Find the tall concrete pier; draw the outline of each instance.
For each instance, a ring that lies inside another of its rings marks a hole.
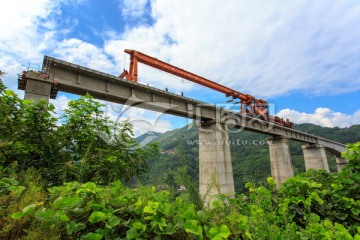
[[[220,123],[205,123],[207,122],[197,124],[199,131],[199,191],[201,196],[205,198],[205,205],[210,206],[211,208],[212,196],[219,194],[227,194],[234,195],[234,185],[233,174],[230,150],[229,139],[227,130],[225,129],[225,125]]]
[[[278,187],[289,178],[293,177],[294,175],[290,153],[289,146],[289,138],[285,137],[273,137],[268,139],[269,149],[270,155],[271,173]]]
[[[345,167],[348,162],[348,160],[339,156],[335,156],[336,159],[337,169],[338,172],[341,172],[344,167]]]
[[[302,146],[304,157],[306,170],[313,169],[317,170],[324,169],[330,172],[326,155],[325,148],[322,146],[318,144],[304,144]]]
[[[35,102],[40,100],[45,99],[47,102],[49,99],[51,88],[52,83],[51,82],[39,81],[37,79],[33,79],[29,78],[28,77],[25,90],[25,94],[24,98],[34,100]]]

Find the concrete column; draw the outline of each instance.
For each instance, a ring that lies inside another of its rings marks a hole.
[[[302,146],[304,157],[306,170],[313,169],[317,170],[322,169],[324,169],[330,173],[326,155],[325,148],[322,146],[318,144],[304,144]]]
[[[24,99],[34,100],[34,102],[44,99],[47,101],[49,101],[49,97],[51,89],[51,83],[49,82],[39,81],[35,79],[29,79],[31,78],[27,79],[27,80]]]
[[[271,173],[278,187],[289,178],[293,177],[294,175],[288,141],[290,140],[286,137],[282,137],[273,137],[268,139],[269,149],[270,155]]]
[[[348,160],[339,156],[335,156],[336,160],[337,168],[337,172],[341,172],[344,167],[345,167],[348,162]]]
[[[205,200],[205,206],[211,206],[211,201],[216,200],[212,197],[220,193],[234,195],[234,183],[230,149],[228,133],[225,128],[224,124],[216,123],[201,123],[197,125],[199,129],[199,190],[200,194]]]

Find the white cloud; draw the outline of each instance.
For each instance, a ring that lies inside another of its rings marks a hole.
[[[126,21],[129,15],[137,17],[137,21],[130,20],[125,32],[120,34],[112,30],[102,48],[79,39],[66,39],[58,42],[58,35],[65,36],[71,32],[71,22],[61,27],[57,21],[61,17],[64,22],[71,21],[76,24],[77,19],[69,19],[62,10],[61,4],[70,4],[70,1],[59,1],[41,0],[35,1],[13,0],[0,9],[1,16],[8,21],[1,22],[0,53],[12,57],[24,65],[28,60],[41,62],[42,52],[53,53],[68,60],[111,73],[119,73],[124,64],[123,48],[134,48],[188,70],[246,93],[250,93],[258,97],[274,96],[298,90],[305,91],[312,95],[345,93],[360,90],[360,80],[357,63],[359,59],[360,47],[360,30],[356,27],[360,19],[360,3],[348,0],[327,2],[323,1],[273,1],[269,2],[259,1],[242,1],[230,0],[220,4],[214,0],[201,0],[197,1],[185,0],[155,0],[119,1]],[[191,89],[193,85],[179,84],[175,81],[161,80],[161,76],[145,69],[140,69],[140,79],[149,84],[163,88],[168,86],[167,82],[172,82],[176,92]],[[142,24],[141,17],[145,14],[153,20],[153,25]],[[73,4],[84,4],[85,1],[81,0]],[[114,64],[108,57],[115,60]]]
[[[81,65],[84,65],[90,68],[109,73],[114,73],[114,71],[117,67],[109,59],[102,49],[97,47],[94,45],[83,41],[78,39],[67,39],[57,44],[59,45],[57,47],[53,53],[57,55],[61,59]]]
[[[54,46],[56,39],[56,25],[55,17],[62,12],[59,9],[59,1],[41,0],[34,1],[20,0],[13,0],[5,2],[0,9],[0,15],[3,20],[0,23],[0,64],[3,71],[7,72],[3,79],[6,85],[11,89],[15,91],[22,97],[25,93],[17,90],[17,79],[16,74],[27,68],[29,63],[35,63],[40,65],[42,62],[43,52]]]
[[[140,51],[164,60],[246,93],[250,93],[260,97],[266,97],[279,95],[298,90],[314,95],[343,93],[360,90],[360,78],[358,74],[358,62],[360,58],[360,30],[357,26],[360,21],[360,3],[352,1],[272,1],[268,2],[260,1],[228,1],[220,3],[214,0],[202,0],[198,1],[186,0],[155,0],[151,2],[154,25],[129,26],[128,31],[124,33],[121,39],[116,39],[106,42],[105,49],[136,47]],[[157,80],[146,77],[145,69],[139,77],[155,85],[162,84]],[[116,59],[119,55],[118,51],[114,52],[105,51]]]
[[[55,112],[54,116],[58,118],[60,118],[62,115],[64,111],[64,110],[68,109],[68,102],[71,100],[64,95],[60,95],[60,93],[55,101],[55,99],[50,99],[49,102],[53,104],[55,108],[54,111]]]
[[[360,124],[360,110],[356,111],[354,114],[350,115],[338,112],[335,112],[328,108],[317,108],[314,113],[299,112],[295,110],[289,109],[285,109],[280,111],[277,115],[283,118],[288,118],[295,123],[299,124],[300,123],[310,123],[321,126],[326,127],[348,127],[356,124]]]
[[[22,99],[24,95],[24,91],[17,90],[17,74],[22,72],[24,69],[21,65],[12,58],[7,56],[2,56],[4,57],[0,57],[0,70],[6,73],[1,78],[6,87],[11,86],[11,88],[10,89],[17,93]]]
[[[54,34],[55,22],[50,16],[58,11],[56,1],[44,0],[31,1],[23,0],[12,0],[3,5],[0,9],[0,15],[2,19],[0,27],[1,34],[0,41],[0,53],[16,57],[18,61],[38,59],[40,58],[40,52],[52,44]]]
[[[140,17],[146,13],[146,5],[148,4],[148,0],[123,0],[125,1],[121,1],[120,8],[122,10],[122,14],[126,17]]]

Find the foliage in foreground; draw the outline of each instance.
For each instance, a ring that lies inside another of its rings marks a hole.
[[[276,190],[274,180],[269,177],[267,186],[256,186],[248,182],[249,196],[240,195],[235,198],[230,198],[220,195],[213,203],[213,209],[197,209],[194,204],[184,201],[181,196],[173,199],[168,191],[143,186],[133,189],[124,187],[120,181],[116,181],[107,186],[101,186],[91,182],[84,183],[74,182],[69,182],[59,186],[48,188],[46,194],[39,188],[38,192],[42,191],[32,203],[15,213],[7,211],[2,200],[3,214],[12,216],[12,224],[16,225],[17,233],[25,238],[29,236],[38,237],[47,230],[52,230],[50,237],[54,239],[360,239],[360,223],[359,219],[360,207],[360,174],[359,170],[360,154],[360,143],[349,146],[345,154],[350,160],[349,165],[339,174],[330,174],[324,171],[309,171],[288,180],[280,189]],[[24,197],[28,198],[30,191],[34,192],[34,184],[22,187],[19,182],[12,179],[1,179],[2,199],[11,197],[10,204],[22,203]],[[21,221],[23,227],[20,229],[17,221]],[[11,239],[12,235],[1,235]]]
[[[11,174],[11,171],[22,171],[32,167],[40,173],[47,186],[51,186],[61,184],[65,181],[75,181],[84,182],[91,181],[101,184],[108,184],[118,179],[127,182],[146,171],[147,167],[146,158],[150,156],[157,156],[158,148],[156,143],[143,148],[134,148],[135,142],[132,138],[133,134],[131,125],[126,122],[114,122],[105,117],[104,106],[89,95],[84,96],[77,100],[70,101],[60,120],[54,116],[54,106],[44,101],[39,102],[35,104],[28,100],[21,100],[14,92],[7,90],[4,85],[0,83],[0,168],[0,174]],[[59,120],[62,125],[57,125]]]

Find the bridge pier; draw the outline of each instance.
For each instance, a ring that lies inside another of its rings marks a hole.
[[[205,206],[211,207],[211,202],[214,195],[221,194],[227,194],[234,195],[234,183],[230,149],[228,132],[227,131],[224,124],[218,123],[205,123],[196,124],[199,130],[199,189],[200,195],[205,199]]]
[[[285,182],[285,180],[294,176],[294,171],[292,165],[289,146],[289,138],[285,137],[279,137],[274,137],[268,138],[268,142],[269,146],[270,156],[271,174],[275,181],[277,186],[280,187],[281,183]]]
[[[336,160],[337,168],[337,172],[341,172],[342,170],[346,165],[347,163],[348,165],[348,160],[339,156],[335,156]]]
[[[303,144],[302,147],[304,156],[306,172],[310,169],[316,169],[314,170],[324,169],[330,173],[326,155],[325,148],[322,146],[318,144]]]
[[[271,173],[278,187],[289,178],[293,177],[294,175],[288,142],[290,138],[280,136],[268,138],[269,149],[270,155]]]
[[[49,82],[41,81],[35,80],[37,79],[28,78],[27,81],[25,90],[25,94],[24,99],[27,99],[32,100],[35,102],[45,99],[47,101],[49,101],[50,91],[51,93],[51,88],[52,84]]]

